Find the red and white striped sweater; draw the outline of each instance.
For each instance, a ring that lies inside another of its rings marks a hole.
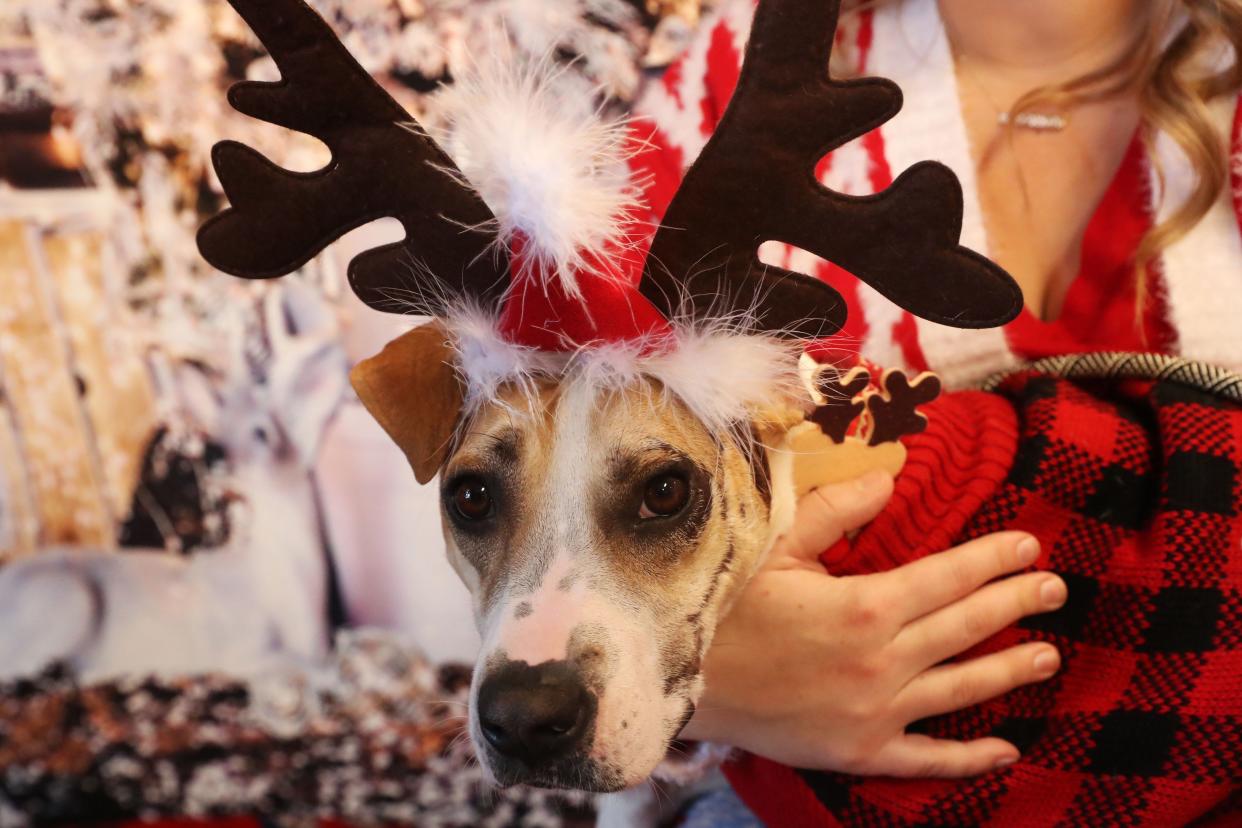
[[[1061,317],[1046,323],[1027,311],[1002,330],[961,331],[914,318],[865,284],[811,254],[779,243],[766,244],[761,256],[768,262],[825,278],[850,302],[850,320],[832,347],[854,349],[877,364],[938,371],[950,387],[968,387],[992,373],[1024,361],[1054,354],[1108,350],[1155,350],[1242,369],[1242,200],[1238,171],[1213,209],[1189,234],[1166,250],[1154,271],[1155,285],[1141,332],[1134,321],[1134,254],[1147,229],[1178,206],[1193,181],[1187,161],[1170,138],[1159,136],[1154,151],[1165,178],[1165,198],[1157,200],[1152,160],[1137,138],[1086,231],[1081,272],[1071,287]],[[962,244],[987,254],[989,247],[976,190],[976,175],[961,115],[951,53],[935,0],[906,0],[845,18],[838,36],[853,39],[861,73],[893,78],[905,93],[905,107],[892,121],[824,158],[818,169],[819,178],[832,189],[859,196],[886,188],[898,173],[919,160],[936,159],[953,168],[962,183],[965,203]],[[707,19],[691,48],[641,100],[637,111],[651,140],[639,163],[650,178],[649,201],[656,217],[664,212],[683,173],[710,137],[736,85],[755,0],[727,0]],[[1242,155],[1242,118],[1235,100],[1217,106],[1213,114],[1232,137],[1235,157]]]

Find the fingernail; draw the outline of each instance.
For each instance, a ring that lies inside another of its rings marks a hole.
[[[1049,676],[1053,674],[1059,666],[1059,659],[1058,655],[1055,651],[1045,649],[1038,653],[1034,658],[1033,665],[1036,674],[1042,676]]]
[[[1018,757],[1012,756],[1006,756],[996,761],[994,767],[996,769],[1002,769],[1012,765],[1016,762]]]
[[[1040,544],[1034,537],[1026,537],[1017,545],[1017,555],[1018,561],[1021,566],[1028,566],[1034,563],[1040,554]]]
[[[1055,608],[1061,606],[1065,601],[1067,597],[1066,587],[1064,583],[1061,579],[1054,577],[1050,577],[1040,588],[1040,597],[1046,606]]]

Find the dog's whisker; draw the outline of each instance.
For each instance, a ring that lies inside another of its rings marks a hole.
[[[459,748],[464,742],[468,741],[468,737],[464,737],[460,734],[452,739],[446,751],[451,752]]]
[[[658,803],[663,799],[663,806],[671,806],[673,799],[671,794],[659,783],[652,783],[652,789]]]
[[[468,703],[456,699],[448,698],[442,699],[432,699],[428,701],[432,704],[450,706],[468,707]]]

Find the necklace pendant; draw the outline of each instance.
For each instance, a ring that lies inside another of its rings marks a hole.
[[[1058,132],[1064,130],[1068,123],[1068,117],[1053,113],[1045,113],[1023,112],[1011,118],[1010,113],[1003,112],[998,115],[997,121],[999,125],[1004,126],[1009,125],[1012,119],[1013,126],[1037,132]]]

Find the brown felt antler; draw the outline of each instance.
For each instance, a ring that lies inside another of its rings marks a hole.
[[[839,331],[847,315],[843,297],[819,280],[759,263],[759,244],[772,239],[803,248],[848,270],[900,306],[923,318],[957,327],[992,327],[1009,321],[1021,310],[1022,295],[1010,276],[984,257],[959,246],[963,196],[954,174],[941,164],[926,162],[911,167],[883,193],[855,198],[828,190],[814,179],[814,166],[825,154],[887,121],[901,108],[901,90],[883,79],[833,80],[827,73],[840,0],[763,0],[758,6],[738,86],[718,128],[686,176],[653,242],[639,290],[666,314],[672,313],[687,292],[699,313],[719,312],[722,297],[730,310],[748,310],[759,297],[758,323],[764,329],[812,337]]]
[[[918,376],[912,384],[904,372],[890,369],[883,376],[884,393],[867,396],[866,405],[871,421],[869,445],[873,446],[896,441],[901,437],[921,433],[927,426],[927,417],[918,411],[918,407],[936,399],[941,389],[940,379],[932,374],[926,373]]]
[[[384,216],[398,218],[406,229],[406,240],[359,255],[349,266],[350,285],[364,302],[380,310],[435,313],[442,299],[462,294],[488,300],[501,296],[509,282],[507,258],[488,248],[492,237],[486,230],[496,219],[477,194],[455,179],[453,162],[353,58],[322,19],[301,0],[229,0],[270,51],[283,77],[278,83],[243,82],[230,89],[229,100],[235,109],[252,117],[315,136],[329,147],[333,159],[325,169],[304,175],[279,168],[253,150],[237,142],[222,142],[213,149],[213,162],[232,207],[203,225],[198,236],[200,251],[214,267],[244,278],[269,278],[290,273],[347,231]]]

